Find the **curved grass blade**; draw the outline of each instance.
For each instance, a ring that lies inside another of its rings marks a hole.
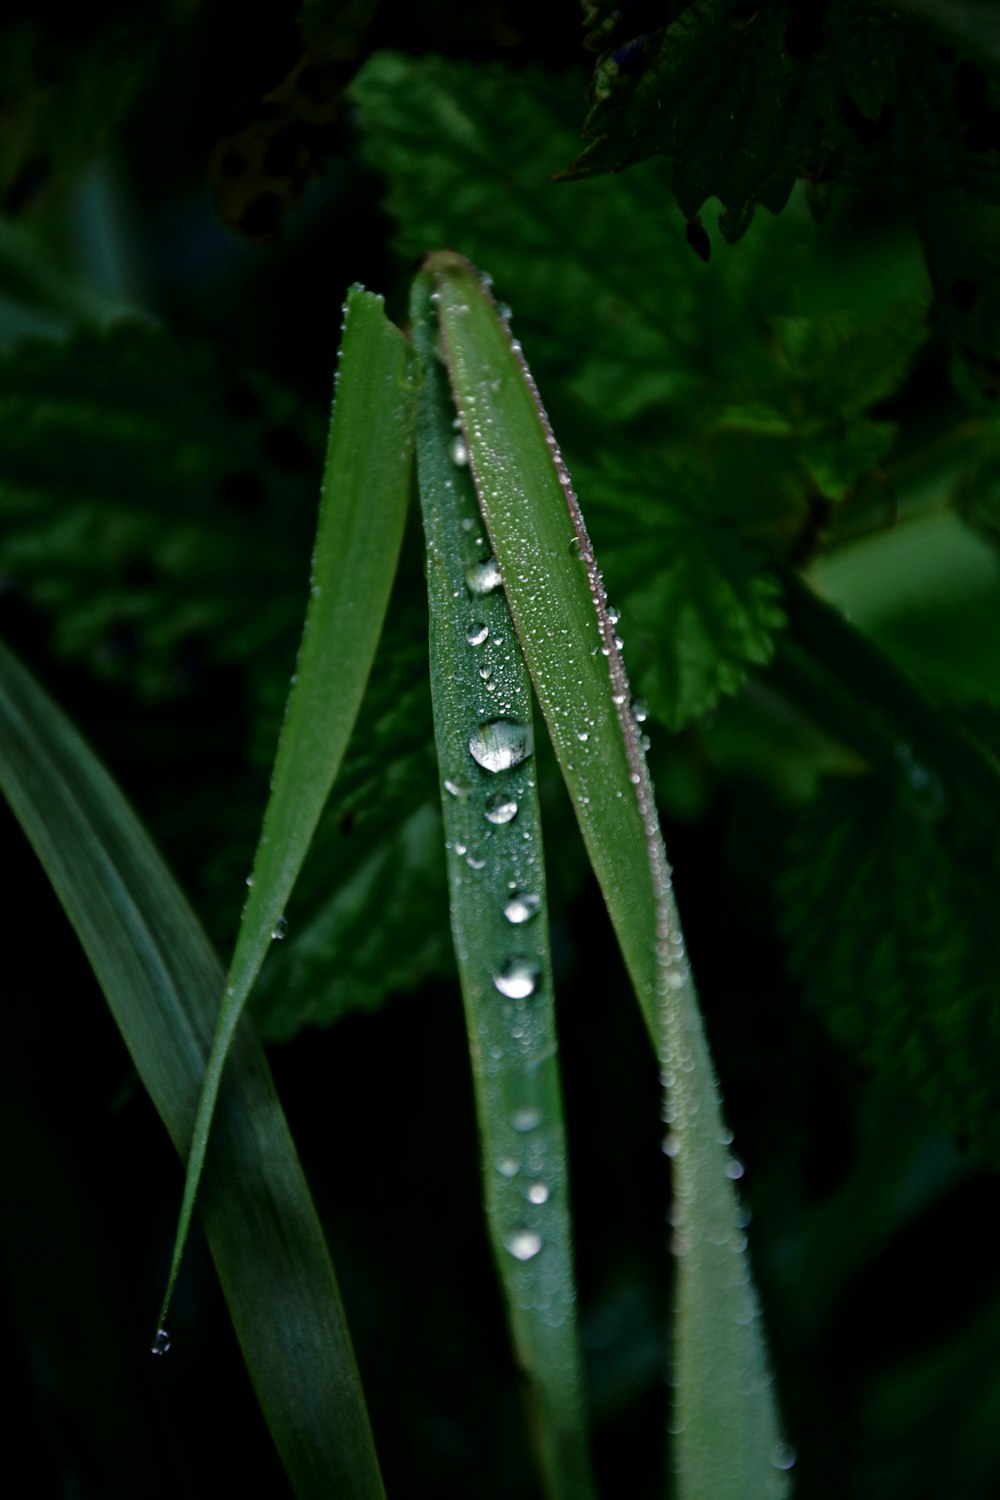
[[[199,1092],[214,1029],[223,971],[194,915],[125,799],[67,720],[17,661],[0,646],[0,783],[76,930],[140,1076],[182,1159],[189,1149]],[[206,1161],[200,1208],[207,1236],[255,1390],[297,1497],[321,1500],[332,1494],[377,1500],[384,1494],[332,1263],[262,1050],[245,1025],[235,1035]]]
[[[418,383],[416,362],[409,345],[382,312],[382,299],[355,286],[348,295],[305,624],[278,749],[246,906],[230,967],[195,1124],[176,1239],[160,1323],[165,1320],[189,1227],[223,1069],[233,1033],[271,942],[285,934],[284,911],[352,732],[376,649],[399,556],[409,487]]]
[[[488,1225],[517,1356],[530,1385],[534,1434],[546,1492],[555,1500],[586,1500],[596,1494],[590,1467],[576,1316],[565,1135],[558,1065],[539,812],[533,772],[531,686],[494,565],[483,545],[482,526],[461,440],[455,435],[448,381],[436,357],[431,282],[421,275],[415,283],[411,306],[414,342],[426,365],[418,421],[418,472],[427,548],[431,681],[448,862],[451,921],[465,1007],[476,1093]]]
[[[678,917],[652,789],[612,618],[578,503],[527,366],[478,275],[461,257],[442,251],[425,264],[435,283],[442,347],[485,522],[532,679],[611,918],[661,1063],[673,1161],[675,1249],[678,1258],[674,1348],[674,1460],[681,1500],[760,1500],[785,1494],[788,1451],[781,1442],[733,1180],[742,1171],[727,1150],[729,1142]]]

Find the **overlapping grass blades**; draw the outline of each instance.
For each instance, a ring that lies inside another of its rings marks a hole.
[[[144,1084],[181,1156],[187,1157],[224,974],[196,918],[120,791],[58,709],[10,654],[0,646],[0,783],[75,928]],[[299,1500],[323,1500],[331,1494],[377,1500],[384,1494],[332,1264],[262,1050],[247,1027],[236,1027],[206,1160],[200,1206],[205,1229],[254,1386],[292,1485]]]
[[[780,1438],[733,1180],[741,1171],[731,1154],[673,895],[656,809],[612,617],[578,504],[527,366],[484,285],[467,261],[442,252],[425,263],[435,285],[442,349],[486,526],[534,686],[662,1068],[674,1179],[674,1247],[678,1260],[674,1345],[674,1461],[681,1500],[762,1500],[785,1493],[788,1456]]]
[[[426,366],[418,420],[418,472],[427,548],[431,679],[448,864],[451,921],[465,1007],[476,1094],[486,1211],[494,1255],[506,1297],[515,1352],[529,1383],[537,1451],[547,1493],[555,1500],[584,1500],[596,1494],[589,1463],[576,1314],[565,1137],[558,1067],[540,820],[534,778],[531,688],[502,589],[484,537],[463,443],[457,434],[447,378],[435,354],[437,335],[429,278],[420,276],[410,303],[414,342]]]
[[[284,911],[352,732],[380,635],[401,545],[412,460],[417,368],[411,348],[382,312],[382,298],[354,287],[348,295],[305,624],[244,913],[225,988],[217,1030],[198,1107],[173,1258],[160,1321],[164,1320],[187,1236],[225,1060],[239,1017],[272,940],[285,934]]]

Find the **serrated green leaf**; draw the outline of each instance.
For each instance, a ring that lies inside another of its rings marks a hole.
[[[602,538],[602,558],[608,578],[614,578],[626,656],[636,688],[653,715],[673,731],[714,708],[721,696],[739,691],[749,668],[771,660],[773,633],[783,626],[779,583],[734,529],[714,520],[699,507],[698,476],[693,472],[664,470],[658,480],[646,463],[611,458],[598,470],[577,466],[596,533]]]
[[[602,48],[592,86],[593,104],[583,131],[590,143],[565,175],[571,178],[618,170],[653,155],[669,156],[673,167],[673,190],[684,217],[694,221],[707,198],[719,198],[725,210],[719,224],[727,240],[736,240],[746,231],[758,201],[775,213],[784,208],[797,177],[825,178],[837,153],[864,136],[895,92],[894,47],[898,46],[899,24],[878,7],[851,0],[833,0],[821,10],[767,2],[749,7],[734,0],[669,5],[659,28],[630,36],[627,11],[606,20],[597,39]]]
[[[934,775],[901,750],[898,773],[830,782],[801,816],[789,848],[789,869],[783,881],[784,919],[793,970],[803,980],[809,1000],[825,1013],[836,1036],[852,1047],[891,1084],[918,1095],[940,1123],[1000,1162],[1000,1109],[995,1064],[1000,1035],[997,1005],[1000,995],[995,939],[1000,873],[997,848],[964,850],[949,825],[947,792]]]
[[[390,207],[399,220],[402,249],[409,255],[423,253],[429,245],[453,245],[490,264],[506,295],[516,298],[517,319],[538,366],[556,368],[568,392],[581,392],[604,427],[618,416],[629,417],[692,389],[699,337],[693,314],[697,302],[682,233],[648,212],[655,165],[641,180],[608,180],[578,188],[554,185],[549,179],[573,144],[579,93],[577,79],[379,53],[366,64],[351,87],[365,126],[365,152],[390,181]]]
[[[224,973],[192,911],[121,793],[61,713],[5,648],[0,647],[0,782],[79,936],[140,1076],[182,1158],[188,1153]],[[312,1500],[335,1493],[377,1500],[384,1494],[332,1264],[263,1053],[247,1027],[237,1028],[206,1162],[200,1214],[257,1395],[297,1496]]]

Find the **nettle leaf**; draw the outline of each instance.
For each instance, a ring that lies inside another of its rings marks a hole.
[[[795,317],[776,317],[771,320],[775,364],[772,390],[761,384],[749,388],[747,400],[726,406],[717,423],[721,433],[756,433],[763,439],[788,441],[790,464],[802,464],[811,486],[829,499],[841,500],[862,476],[873,471],[892,446],[897,430],[893,423],[871,419],[866,412],[897,389],[927,332],[926,310],[920,302],[908,299],[892,306],[878,317],[864,317],[847,311]]]
[[[925,6],[913,5],[915,20],[875,0],[829,0],[821,5],[735,0],[671,0],[636,8],[601,2],[591,7],[591,45],[600,51],[591,90],[592,104],[583,132],[589,144],[562,176],[572,179],[616,171],[650,157],[663,156],[670,162],[672,191],[700,255],[711,247],[698,215],[708,198],[721,201],[720,230],[731,243],[746,233],[758,202],[775,214],[784,209],[796,179],[806,179],[818,210],[824,193],[837,183],[903,186],[912,204],[934,286],[940,322],[977,387],[992,397],[1000,387],[1000,278],[1000,82],[982,70],[995,58],[994,20],[987,7],[966,14],[954,34],[964,52],[942,44]]]
[[[587,184],[584,190],[556,186],[549,180],[575,142],[579,105],[578,79],[380,52],[367,63],[351,88],[365,126],[365,154],[389,178],[389,206],[399,222],[401,249],[411,258],[433,247],[452,246],[490,266],[500,294],[516,298],[515,316],[535,368],[557,376],[563,399],[578,393],[605,427],[699,390],[698,353],[703,344],[696,317],[699,299],[682,233],[649,208],[663,191],[662,169],[656,164],[642,177]]]
[[[706,513],[696,473],[674,470],[653,471],[610,458],[600,470],[579,470],[580,493],[585,495],[605,566],[605,575],[620,608],[630,674],[652,714],[673,731],[713,709],[721,696],[739,691],[749,667],[767,664],[773,652],[773,633],[784,625],[780,587],[757,550],[743,540],[732,527]]]
[[[204,351],[186,349],[150,327],[131,323],[61,342],[25,341],[0,361],[0,576],[51,614],[55,650],[82,659],[100,676],[125,680],[150,699],[182,693],[206,656],[217,662],[245,661],[277,641],[294,638],[305,546],[298,547],[295,517],[308,509],[293,502],[318,469],[321,434],[311,435],[291,397],[254,378],[224,378]]]
[[[826,178],[838,153],[883,134],[883,112],[895,93],[895,54],[901,25],[882,8],[859,0],[832,0],[824,6],[790,5],[773,0],[748,5],[738,0],[668,3],[641,8],[636,22],[629,7],[592,6],[595,22],[589,44],[601,52],[592,84],[592,106],[583,131],[590,143],[564,175],[571,178],[615,171],[651,156],[665,155],[673,162],[673,192],[686,219],[695,222],[704,200],[714,196],[722,202],[721,232],[732,243],[746,231],[758,201],[776,214],[784,208],[797,177]]]
[[[973,829],[961,844],[940,784],[901,747],[899,773],[831,781],[801,816],[790,845],[788,871],[783,881],[784,925],[790,944],[790,961],[811,1002],[826,1013],[833,1032],[890,1082],[919,1096],[940,1123],[997,1161],[1000,1157],[1000,1103],[995,1064],[1000,1035],[1000,989],[996,961],[996,913],[1000,896],[1000,867],[995,839],[969,844]]]

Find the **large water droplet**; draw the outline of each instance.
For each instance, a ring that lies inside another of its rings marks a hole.
[[[525,923],[538,913],[541,905],[541,898],[538,894],[516,892],[507,902],[504,908],[504,915],[511,924],[518,925]]]
[[[503,825],[512,821],[518,812],[518,803],[514,798],[506,794],[498,793],[491,797],[487,802],[485,808],[485,817],[492,825]]]
[[[277,920],[271,934],[272,940],[283,940],[287,934],[288,926],[286,918],[282,915]]]
[[[526,1195],[529,1201],[536,1205],[541,1205],[547,1202],[550,1195],[550,1191],[547,1185],[539,1180],[531,1183],[528,1187]]]
[[[496,590],[502,583],[500,571],[495,559],[491,557],[483,562],[469,567],[466,572],[466,578],[467,586],[474,595],[481,596],[489,594]]]
[[[159,1328],[155,1334],[150,1347],[150,1352],[155,1356],[162,1356],[169,1352],[171,1345],[171,1339],[168,1331],[164,1328]]]
[[[469,628],[466,634],[466,639],[469,645],[476,647],[484,643],[489,635],[489,628],[485,623],[479,622],[475,622]]]
[[[523,1134],[531,1132],[541,1124],[542,1116],[540,1109],[532,1107],[527,1107],[515,1111],[511,1118],[511,1124],[516,1132]]]
[[[774,1467],[780,1470],[789,1470],[797,1463],[797,1453],[791,1446],[783,1442],[779,1442],[773,1451],[771,1461]]]
[[[496,773],[512,768],[529,757],[533,749],[532,731],[529,726],[514,720],[501,718],[482,723],[469,739],[469,750],[474,760],[485,770]]]
[[[515,1231],[507,1236],[504,1243],[508,1251],[517,1259],[521,1261],[527,1261],[539,1253],[542,1247],[542,1238],[536,1231],[524,1228]]]
[[[493,981],[496,989],[508,999],[526,999],[534,994],[538,986],[540,972],[538,964],[525,958],[513,958],[507,962],[499,972],[494,975]]]

